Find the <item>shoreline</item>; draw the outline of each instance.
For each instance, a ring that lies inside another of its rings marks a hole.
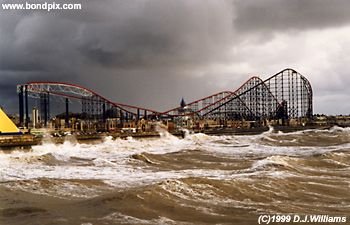
[[[118,138],[125,139],[129,137],[136,138],[158,138],[162,135],[158,132],[138,132],[136,133],[98,133],[78,135],[70,135],[59,137],[50,137],[50,141],[51,141],[55,144],[63,144],[65,141],[70,140],[74,142],[84,143],[85,142],[102,142],[104,138],[110,136],[114,139]],[[25,134],[23,135],[8,135],[0,136],[0,150],[27,149],[29,149],[33,146],[42,144],[46,137],[40,137],[30,134]],[[237,129],[227,128],[221,128],[201,130],[191,130],[190,133],[202,133],[208,135],[257,135],[269,131],[270,127],[256,127],[254,128],[241,128]],[[298,126],[294,127],[286,126],[276,126],[272,128],[275,133],[280,131],[285,133],[305,130],[316,129],[329,129],[333,126]],[[183,131],[177,131],[175,132],[169,132],[170,134],[175,136],[184,138],[187,132]]]

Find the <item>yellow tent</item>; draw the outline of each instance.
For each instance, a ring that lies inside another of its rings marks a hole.
[[[0,107],[0,134],[17,133],[21,132],[20,131],[16,126],[3,111]]]

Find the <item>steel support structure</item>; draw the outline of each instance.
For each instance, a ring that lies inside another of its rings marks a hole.
[[[40,96],[40,108],[41,118],[42,118],[44,123],[44,127],[47,127],[50,117],[50,96],[48,92],[44,93],[41,93]]]
[[[66,98],[65,103],[65,110],[66,108],[65,113],[65,127],[68,128],[69,128],[69,100],[70,99]]]
[[[22,86],[18,86],[17,90],[19,99],[19,126],[22,127],[23,127],[24,123],[24,107],[23,96],[24,98],[23,86],[21,85]]]
[[[26,114],[25,123],[25,127],[28,128],[29,128],[29,120],[30,122],[29,113],[29,109],[28,94],[28,87],[29,86],[25,85],[25,116]]]
[[[106,122],[108,118],[117,118],[120,124],[118,125],[122,127],[124,122],[142,118],[147,118],[147,116],[157,115],[162,114],[154,110],[125,104],[117,103],[111,101],[91,90],[77,85],[57,82],[32,82],[22,85],[17,85],[17,90],[19,97],[19,103],[20,113],[23,108],[21,98],[23,95],[23,86],[25,91],[24,96],[25,100],[26,118],[26,126],[28,127],[29,120],[28,111],[28,97],[40,99],[42,113],[46,125],[49,118],[49,107],[50,97],[63,99],[70,101],[67,99],[76,100],[81,103],[82,115],[83,119],[89,121],[89,126],[95,123],[100,124]],[[66,101],[66,116],[67,114],[68,107]]]
[[[19,98],[20,118],[20,122],[23,122],[23,104],[25,107],[25,112],[26,118],[25,123],[27,127],[29,122],[28,103],[28,97],[40,98],[43,102],[44,116],[46,122],[49,117],[49,105],[50,97],[78,100],[82,105],[82,110],[83,118],[90,121],[99,122],[105,122],[109,118],[116,118],[119,122],[121,127],[126,122],[143,119],[172,119],[177,118],[210,119],[223,121],[228,120],[252,120],[259,121],[268,119],[281,119],[286,121],[292,119],[311,119],[313,114],[313,96],[311,84],[303,75],[292,69],[285,69],[265,80],[263,80],[258,77],[252,77],[240,87],[234,91],[225,91],[217,93],[176,108],[163,112],[158,112],[154,110],[113,102],[107,99],[93,91],[80,86],[71,84],[54,82],[32,82],[25,84],[18,85],[17,90]]]
[[[229,108],[229,112],[233,113],[237,113],[242,117],[250,120],[279,119],[286,121],[292,119],[299,119],[303,118],[307,119],[311,119],[313,114],[313,107],[312,102],[313,94],[310,82],[303,76],[294,70],[292,69],[286,69],[263,81],[257,78],[250,79],[246,84],[236,91],[235,95],[230,96],[228,100],[203,114],[203,116],[209,118],[214,115],[219,114],[221,110]]]
[[[233,92],[228,91],[215,94],[190,103],[182,107],[178,107],[162,113],[171,117],[178,117],[191,116],[198,119],[243,120],[241,119],[259,121],[261,120],[280,119],[284,121],[291,119],[299,119],[303,118],[308,119],[312,119],[313,109],[312,101],[313,97],[311,84],[303,75],[292,69],[286,69],[265,80],[263,80],[258,77],[252,77],[240,87]]]

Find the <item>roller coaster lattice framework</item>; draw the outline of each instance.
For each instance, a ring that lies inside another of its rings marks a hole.
[[[66,98],[66,117],[68,117],[68,99],[73,100],[78,100],[82,105],[82,113],[88,118],[93,118],[99,120],[105,120],[108,118],[119,118],[121,121],[145,119],[168,119],[182,117],[191,117],[195,119],[257,120],[274,119],[311,119],[313,112],[313,94],[310,82],[302,75],[296,71],[288,68],[281,71],[265,80],[255,77],[251,78],[235,91],[226,91],[220,92],[179,107],[163,112],[159,112],[155,110],[124,104],[113,102],[91,90],[78,85],[56,82],[31,82],[24,84],[17,85],[17,92],[19,96],[19,101],[20,123],[24,123],[24,113],[26,116],[26,126],[29,122],[28,107],[28,97],[40,99],[41,112],[46,122],[50,118],[50,98]]]

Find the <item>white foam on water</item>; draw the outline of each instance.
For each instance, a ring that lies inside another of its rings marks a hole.
[[[345,132],[349,133],[350,131],[350,127],[345,127],[345,128],[337,126],[334,126],[328,130],[325,131],[332,132]],[[322,129],[321,131],[323,131]]]
[[[293,160],[293,159],[287,156],[283,156],[275,155],[277,156],[272,156],[265,158],[261,160],[259,160],[253,163],[252,168],[253,169],[259,169],[263,168],[267,166],[273,165],[282,166],[288,168],[292,167],[292,165],[290,165],[289,161]]]
[[[150,220],[142,219],[135,217],[123,214],[119,212],[114,212],[104,217],[99,219],[99,220],[103,221],[107,220],[108,221],[118,222],[118,224],[145,224],[164,225],[178,225],[176,224],[183,225],[188,225],[193,223],[191,223],[183,222],[171,220],[170,218],[164,217],[160,217],[153,219]]]
[[[21,180],[45,178],[52,179],[100,179],[113,186],[123,186],[152,183],[169,178],[182,178],[192,176],[196,177],[203,176],[213,176],[222,175],[225,171],[215,170],[204,170],[200,169],[175,171],[154,171],[135,166],[129,163],[132,160],[131,155],[146,152],[154,154],[161,154],[180,151],[185,148],[192,145],[190,140],[183,140],[173,137],[166,137],[158,139],[145,139],[137,140],[131,139],[123,140],[119,139],[113,140],[108,136],[103,144],[74,144],[67,142],[61,145],[45,144],[38,146],[34,146],[32,151],[26,152],[15,152],[8,154],[0,154],[2,159],[0,163],[1,175],[0,177],[1,181]],[[28,161],[27,158],[46,155],[47,154],[52,154],[56,160],[67,162],[61,165],[48,165],[40,161]],[[90,160],[93,165],[78,166],[68,162],[72,157],[80,159]]]
[[[190,200],[194,198],[199,199],[203,201],[210,201],[216,198],[218,198],[218,195],[213,191],[214,187],[208,184],[207,185],[201,184],[196,184],[190,185],[183,182],[179,180],[166,180],[160,184],[160,187],[166,191],[180,198]]]
[[[345,167],[350,168],[350,164],[348,163],[341,162],[337,160],[333,159],[326,159],[324,160],[330,163],[338,165],[342,167]]]
[[[253,176],[263,172],[262,168],[268,164],[286,166],[290,166],[288,160],[284,156],[305,156],[330,152],[346,148],[350,148],[350,144],[346,144],[337,146],[321,147],[294,147],[266,146],[259,143],[259,138],[268,136],[273,131],[271,130],[259,135],[235,136],[209,136],[201,133],[187,135],[184,139],[180,139],[165,132],[161,138],[149,139],[137,139],[129,138],[125,140],[119,139],[112,140],[112,137],[106,137],[102,143],[98,144],[86,144],[72,143],[67,141],[63,144],[57,145],[49,143],[33,147],[32,151],[13,151],[10,153],[0,153],[0,182],[4,182],[14,180],[20,180],[44,178],[63,179],[100,179],[113,186],[123,186],[152,183],[166,179],[175,179],[189,177],[207,177],[215,179],[228,179],[241,176],[245,177],[249,176]],[[255,162],[249,170],[235,171],[200,169],[169,171],[159,171],[130,163],[131,161],[138,162],[130,156],[134,154],[140,154],[144,152],[155,154],[163,154],[188,150],[198,150],[202,150],[214,155],[244,159],[244,157],[253,157],[265,158]],[[49,153],[57,160],[64,163],[57,165],[52,165],[46,164],[40,160],[27,160],[30,158],[40,157]],[[82,165],[71,163],[72,159],[77,160],[81,159],[92,163]]]

